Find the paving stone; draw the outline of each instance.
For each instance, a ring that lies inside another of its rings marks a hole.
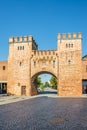
[[[55,98],[44,96],[40,97],[38,97],[21,101],[13,103],[2,105],[0,107],[0,130],[87,130],[87,98]]]

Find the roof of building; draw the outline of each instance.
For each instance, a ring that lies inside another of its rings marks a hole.
[[[86,55],[82,57],[82,60],[87,60],[87,55]]]

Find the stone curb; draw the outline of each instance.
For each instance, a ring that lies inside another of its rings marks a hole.
[[[0,96],[0,105],[2,105],[12,103],[21,101],[35,98],[40,97],[44,97],[44,96],[52,98],[75,98],[73,99],[78,98],[87,98],[87,95],[83,95],[79,97],[77,96],[71,96],[73,97],[65,96],[67,97],[62,96],[58,96],[54,94],[40,94],[42,95],[30,96],[31,97],[27,96],[29,97],[25,96]]]

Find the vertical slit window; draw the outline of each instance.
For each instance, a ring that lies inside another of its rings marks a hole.
[[[34,66],[36,66],[36,61],[34,61]]]
[[[68,44],[66,44],[66,49],[68,46]]]
[[[23,45],[23,49],[24,51],[24,47]]]
[[[20,62],[20,67],[22,64],[22,62]]]
[[[72,49],[73,48],[73,44],[71,44]]]
[[[87,64],[86,66],[86,73],[87,71]]]
[[[19,47],[18,45],[18,49],[19,51]]]
[[[53,65],[55,65],[55,60],[53,60]]]
[[[70,49],[70,45],[69,43],[69,47]]]
[[[20,50],[22,50],[22,46],[20,46]]]

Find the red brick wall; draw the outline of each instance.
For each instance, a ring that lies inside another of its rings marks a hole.
[[[0,81],[7,81],[7,77],[8,73],[7,74],[8,68],[8,62],[6,61],[0,61]],[[5,66],[5,70],[3,70],[3,66]]]

